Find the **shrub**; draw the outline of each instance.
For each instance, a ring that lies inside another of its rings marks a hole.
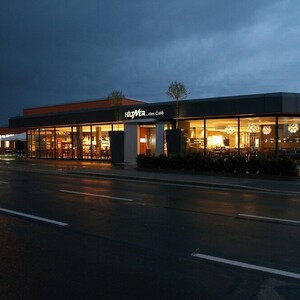
[[[213,170],[214,160],[211,156],[203,155],[205,156],[202,156],[203,163],[203,167],[202,171],[211,171]]]
[[[162,169],[165,169],[169,167],[169,162],[168,158],[165,154],[161,154],[158,156],[158,160],[157,161],[159,166],[158,167]]]
[[[230,172],[233,173],[235,169],[235,163],[232,156],[230,156],[224,160],[224,167],[226,172]]]
[[[290,158],[286,157],[278,158],[279,157],[269,158],[262,156],[256,156],[247,161],[245,157],[239,156],[230,156],[225,159],[220,157],[216,158],[198,153],[190,153],[186,155],[171,155],[168,157],[165,155],[154,156],[141,154],[137,156],[137,164],[138,168],[184,169],[187,170],[206,171],[244,173],[247,171],[251,174],[265,174],[274,175],[297,176],[297,168],[295,163]]]
[[[238,173],[245,173],[247,169],[247,164],[246,157],[242,156],[235,156],[235,171]]]
[[[260,168],[259,164],[259,160],[257,156],[253,156],[255,157],[252,157],[248,160],[247,165],[247,171],[251,174],[259,174],[259,170]]]
[[[281,157],[279,158],[275,158],[271,159],[270,166],[270,174],[273,175],[292,176],[297,176],[297,169],[296,165],[293,161],[293,160],[287,157]]]
[[[269,174],[270,172],[270,166],[271,160],[268,158],[264,156],[258,156],[257,158],[258,160],[259,174]]]
[[[137,166],[138,168],[142,168],[147,167],[148,160],[146,156],[147,155],[141,154],[140,153],[137,157]]]
[[[182,164],[184,169],[187,170],[192,170],[194,169],[195,159],[195,155],[190,153],[184,156],[182,156],[183,161]]]
[[[184,165],[182,156],[178,154],[179,155],[171,155],[167,158],[169,158],[169,168],[174,169],[184,169]]]
[[[242,156],[229,156],[224,162],[224,169],[226,172],[237,173],[245,173],[247,169],[247,165],[246,158]]]
[[[225,163],[224,159],[218,158],[214,159],[213,160],[212,167],[212,171],[217,172],[224,172],[225,170]]]

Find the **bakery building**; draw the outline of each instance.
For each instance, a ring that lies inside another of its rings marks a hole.
[[[212,98],[180,101],[178,116],[175,101],[155,103],[149,103],[124,98],[114,102],[107,99],[25,109],[22,116],[9,119],[9,128],[26,131],[26,149],[28,158],[62,159],[107,160],[115,162],[134,163],[138,154],[156,155],[180,152],[201,152],[208,155],[218,156],[235,155],[248,155],[264,154],[269,156],[280,155],[286,155],[297,158],[300,153],[300,94],[294,93],[269,93],[262,94]],[[179,148],[175,147],[179,139],[169,134],[175,131],[180,132]],[[174,130],[177,118],[179,122],[178,130]]]

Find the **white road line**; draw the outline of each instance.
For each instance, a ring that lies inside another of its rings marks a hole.
[[[67,190],[60,190],[60,192],[75,194],[82,195],[91,196],[95,197],[111,199],[115,200],[119,200],[132,202],[135,200],[124,198],[116,197],[104,195],[88,193],[79,192]]]
[[[232,265],[238,267],[255,270],[283,276],[288,277],[299,279],[300,279],[300,274],[291,272],[284,271],[282,270],[265,267],[241,262],[217,257],[207,255],[198,253],[192,253],[191,256],[196,257],[202,259],[213,261],[225,264]]]
[[[37,220],[45,222],[50,223],[61,226],[65,226],[69,224],[53,220],[40,217],[33,215],[28,214],[15,211],[7,209],[1,208],[0,207],[0,211],[14,215],[20,216]]]
[[[238,214],[238,216],[243,217],[257,219],[264,220],[277,221],[282,222],[293,223],[300,224],[300,221],[294,220],[284,219],[276,218],[261,216],[245,214]]]
[[[8,182],[0,181],[0,184],[8,184]]]

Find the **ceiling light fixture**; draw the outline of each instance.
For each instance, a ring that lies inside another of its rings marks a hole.
[[[288,126],[288,131],[291,133],[296,133],[299,129],[299,127],[297,123],[293,123]]]
[[[251,133],[254,133],[258,131],[258,126],[253,123],[249,123],[248,126],[247,131]]]
[[[235,132],[235,128],[232,126],[228,126],[225,128],[225,132],[228,134],[233,134]]]
[[[272,131],[271,126],[263,126],[262,131],[264,135],[269,135],[271,132]]]

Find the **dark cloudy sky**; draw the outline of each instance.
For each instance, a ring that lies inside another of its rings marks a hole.
[[[55,104],[106,97],[112,90],[122,90],[127,97],[154,102],[169,100],[165,92],[170,82],[174,80],[183,82],[188,90],[190,99],[218,96],[281,91],[298,92],[300,87],[300,0],[116,0],[0,0],[0,91],[1,101],[0,124],[6,124],[9,117],[22,114],[22,108]]]

